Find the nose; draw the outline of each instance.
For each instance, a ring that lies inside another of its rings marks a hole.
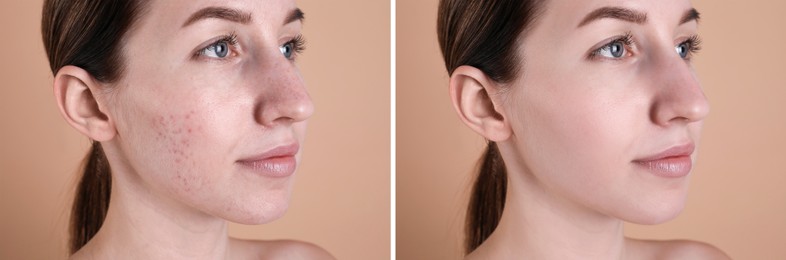
[[[262,73],[267,75],[263,81],[262,86],[259,86],[262,90],[255,109],[256,113],[255,118],[259,124],[270,127],[283,124],[285,125],[307,120],[313,114],[314,106],[310,97],[306,89],[302,78],[296,66],[289,60],[283,57],[276,57],[275,61],[270,63],[262,69],[267,71]]]
[[[656,90],[655,98],[651,108],[651,116],[654,123],[663,126],[668,126],[672,124],[679,123],[687,124],[693,122],[702,121],[709,114],[709,104],[692,69],[688,63],[673,52],[661,59],[660,65],[656,66],[657,73],[654,75],[657,80],[655,86]]]

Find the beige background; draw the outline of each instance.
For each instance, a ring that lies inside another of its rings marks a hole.
[[[266,225],[252,226],[230,225],[230,233],[238,237],[262,239],[292,238],[313,242],[325,248],[340,259],[387,259],[390,254],[390,87],[390,3],[386,1],[349,0],[324,2],[314,0],[297,2],[307,15],[304,32],[308,47],[299,62],[317,110],[310,121],[303,158],[289,211],[282,219]],[[0,10],[0,34],[4,45],[0,62],[0,177],[0,259],[60,259],[66,256],[65,233],[78,165],[88,146],[88,140],[66,124],[57,111],[51,89],[52,79],[41,42],[40,25],[41,0],[31,1],[3,0]]]
[[[694,6],[703,14],[700,29],[704,44],[695,64],[713,111],[706,121],[686,210],[676,219],[663,225],[651,226],[627,225],[626,233],[632,237],[659,239],[687,238],[709,242],[721,248],[735,259],[786,259],[786,171],[784,167],[786,152],[786,32],[785,1],[726,1],[694,0]],[[436,0],[397,0],[397,7],[397,230],[397,256],[401,259],[457,259],[461,254],[461,235],[468,190],[472,180],[473,168],[484,146],[484,141],[462,124],[452,110],[447,93],[447,77],[436,40]]]

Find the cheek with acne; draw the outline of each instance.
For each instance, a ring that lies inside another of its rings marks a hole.
[[[172,178],[184,191],[189,192],[201,186],[204,181],[202,176],[196,172],[199,168],[198,161],[195,157],[195,150],[194,141],[201,132],[202,128],[196,124],[196,111],[190,111],[184,114],[174,114],[157,116],[154,123],[155,141],[160,144],[163,153],[162,158],[165,158],[172,169],[170,172]]]

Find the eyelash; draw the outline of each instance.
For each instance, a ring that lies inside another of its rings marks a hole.
[[[631,52],[628,48],[634,44],[634,39],[630,32],[626,33],[626,34],[613,39],[609,42],[591,52],[589,55],[589,59],[597,59],[599,54],[605,48],[609,48],[612,44],[622,43],[625,47],[627,52]],[[677,46],[688,44],[688,55],[683,59],[687,60],[691,60],[692,56],[698,53],[701,49],[701,38],[697,35],[693,35],[684,41],[679,43]]]
[[[685,59],[687,60],[691,60],[692,56],[696,54],[700,51],[702,46],[701,45],[702,41],[700,37],[697,35],[692,35],[686,40],[680,43],[678,46],[687,43],[689,47],[688,49],[688,53]]]
[[[288,41],[283,45],[281,46],[285,46],[291,44],[292,44],[293,52],[294,56],[293,54],[290,59],[293,60],[306,49],[306,42],[301,33],[292,39]]]

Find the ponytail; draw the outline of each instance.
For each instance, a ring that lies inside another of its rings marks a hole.
[[[111,190],[111,171],[105,155],[99,142],[93,141],[91,149],[85,158],[83,174],[78,184],[71,214],[70,225],[70,253],[72,254],[76,252],[86,244],[90,239],[94,237],[102,225],[108,209]]]
[[[504,208],[507,186],[507,174],[504,162],[495,143],[489,142],[485,153],[480,162],[479,174],[473,186],[466,217],[466,231],[465,247],[466,253],[472,252],[488,238],[498,225]]]

